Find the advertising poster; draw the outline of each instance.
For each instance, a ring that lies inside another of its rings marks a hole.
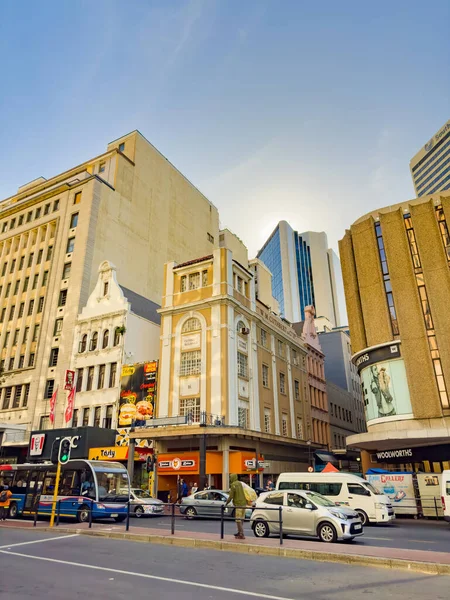
[[[385,419],[390,418],[394,419],[398,417],[411,414],[412,410],[404,363],[403,359],[389,360],[375,363],[361,369],[360,373],[365,402],[366,419],[368,423],[376,419]]]
[[[121,383],[121,387],[118,412],[118,427],[145,426],[146,421],[153,419],[155,415],[155,407],[157,387],[157,381],[158,361],[149,362],[122,366],[120,385]]]
[[[436,473],[417,473],[417,479],[421,502],[423,515],[427,517],[442,517],[443,515],[440,486],[441,482],[441,475]]]
[[[406,473],[387,473],[385,474],[367,474],[367,479],[371,484],[390,498],[394,511],[396,515],[403,514],[414,515],[418,513],[414,490],[413,475]]]

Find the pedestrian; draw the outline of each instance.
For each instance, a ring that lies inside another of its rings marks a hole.
[[[185,480],[182,480],[182,488],[181,490],[182,494],[182,498],[184,498],[188,496],[189,494],[189,489],[187,484]]]
[[[196,482],[194,482],[193,486],[191,488],[191,494],[193,494],[197,492],[198,490],[198,486]]]
[[[235,507],[235,519],[237,527],[237,532],[234,537],[237,539],[245,539],[243,521],[245,518],[245,514],[247,502],[242,483],[238,479],[237,474],[230,474],[230,488],[228,497],[225,505],[228,505],[231,501]]]
[[[273,491],[274,489],[274,484],[271,478],[269,478],[266,485],[266,490],[269,491]]]
[[[10,499],[12,495],[11,491],[9,489],[8,485],[3,485],[3,489],[0,493],[0,522],[1,520],[5,521],[9,511],[10,503]]]
[[[177,483],[177,496],[176,501],[177,503],[181,503],[182,497],[182,491],[183,479],[178,478]]]

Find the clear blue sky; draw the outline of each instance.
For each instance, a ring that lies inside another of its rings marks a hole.
[[[236,231],[254,255],[278,220],[287,219],[297,230],[326,230],[333,248],[354,219],[374,208],[414,197],[408,166],[410,159],[450,116],[450,1],[425,2],[399,0],[374,2],[325,0],[318,2],[299,0],[159,0],[32,1],[0,2],[1,99],[0,199],[14,194],[18,186],[40,176],[50,177],[103,151],[109,141],[137,128],[164,154],[220,209],[222,225]]]

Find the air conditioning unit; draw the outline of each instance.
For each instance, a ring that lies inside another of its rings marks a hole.
[[[249,335],[250,333],[250,329],[245,327],[241,328],[241,334],[244,335]]]

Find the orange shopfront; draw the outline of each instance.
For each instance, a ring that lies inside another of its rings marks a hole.
[[[158,495],[161,499],[175,501],[177,496],[177,483],[180,478],[185,480],[189,488],[199,484],[200,462],[200,454],[197,450],[192,452],[164,453],[158,454],[157,478]],[[206,451],[206,472],[208,479],[208,485],[215,489],[228,489],[229,482],[223,482],[223,451]],[[229,451],[229,473],[235,473],[241,475],[255,475],[255,453],[243,451]],[[264,469],[259,469],[260,474]],[[259,460],[263,460],[261,454]]]

